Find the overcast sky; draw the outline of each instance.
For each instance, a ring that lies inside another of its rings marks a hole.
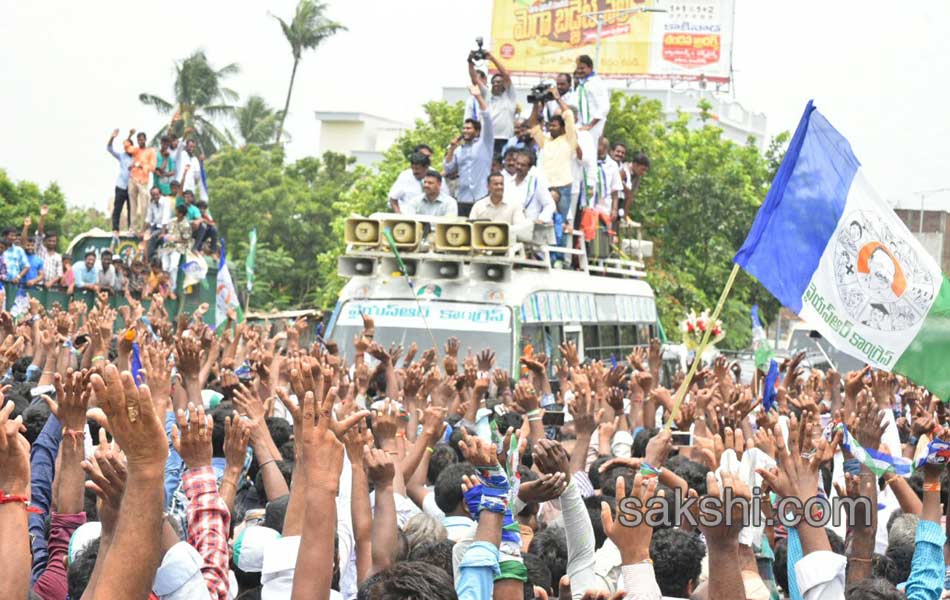
[[[137,94],[147,91],[171,99],[175,61],[202,47],[215,67],[236,61],[242,72],[228,83],[243,96],[258,92],[274,106],[283,106],[292,61],[288,44],[269,12],[291,18],[296,0],[119,2],[111,0],[89,2],[0,0],[0,112],[3,116],[0,165],[13,178],[60,183],[70,204],[108,208],[116,173],[116,162],[103,148],[113,128],[155,131],[168,120],[137,101]],[[819,108],[849,140],[873,182],[890,201],[910,199],[916,191],[950,187],[947,165],[950,121],[947,117],[950,1],[930,0],[899,4],[881,0],[736,0],[735,41],[736,98],[746,109],[767,114],[770,134],[794,129],[806,101],[814,97]],[[288,149],[291,158],[316,153],[318,128],[313,110],[359,110],[405,121],[420,115],[422,102],[440,97],[441,86],[465,83],[465,58],[478,34],[490,38],[491,0],[329,0],[329,15],[349,27],[302,61],[286,127],[294,137]],[[931,203],[950,199],[945,193],[930,197]]]

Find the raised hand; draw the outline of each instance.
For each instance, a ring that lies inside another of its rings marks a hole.
[[[489,349],[485,349],[477,355],[477,368],[479,372],[486,373],[493,369],[495,362],[495,353]]]
[[[160,474],[163,469],[168,453],[167,443],[161,422],[155,412],[147,384],[137,388],[131,374],[127,372],[120,373],[114,365],[107,364],[101,374],[95,372],[91,377],[91,383],[100,407],[106,414],[114,437],[126,454],[130,470],[143,469],[152,474]]]
[[[251,434],[251,425],[242,420],[236,411],[232,415],[225,418],[225,433],[224,450],[227,466],[239,470],[243,469],[246,457]]]
[[[517,407],[526,414],[541,407],[537,392],[533,385],[526,381],[521,381],[516,384],[514,392],[514,399]]]
[[[210,414],[206,417],[202,404],[196,407],[193,403],[189,403],[187,416],[184,410],[178,409],[176,416],[176,423],[172,427],[171,437],[174,447],[189,468],[197,468],[211,465],[212,451],[211,434],[213,427]]]
[[[616,481],[616,496],[618,504],[629,497],[632,501],[624,503],[629,511],[617,511],[617,517],[613,517],[608,503],[601,502],[601,520],[604,531],[620,552],[623,564],[633,564],[649,560],[650,556],[649,550],[653,531],[651,526],[647,524],[645,517],[650,501],[655,497],[663,497],[663,492],[657,493],[657,477],[645,478],[637,473],[629,496],[626,492],[626,483],[623,477],[618,477]]]
[[[570,477],[570,457],[566,451],[560,443],[552,440],[544,439],[539,439],[533,450],[533,454],[534,462],[540,472],[546,474],[563,473],[566,479]]]
[[[65,377],[57,373],[54,380],[58,402],[45,395],[41,397],[49,407],[51,411],[65,428],[72,431],[83,431],[86,421],[86,413],[90,395],[86,377],[84,372],[76,372],[69,370]]]
[[[558,347],[560,353],[563,358],[572,369],[580,366],[580,361],[576,345],[571,341],[567,341],[561,344]]]
[[[558,471],[550,474],[543,474],[535,480],[529,481],[523,481],[518,488],[518,496],[520,500],[527,504],[534,503],[539,503],[552,500],[560,497],[568,487],[569,480],[563,472]]]
[[[476,436],[470,435],[466,429],[462,428],[462,438],[459,443],[459,447],[465,460],[477,468],[498,465],[498,460],[495,444],[490,443]]]
[[[389,454],[386,451],[365,445],[362,450],[363,458],[368,477],[376,486],[388,484],[392,482],[395,476],[395,465]]]
[[[22,415],[10,420],[15,406],[12,401],[4,401],[0,392],[0,401],[3,405],[0,411],[0,488],[5,494],[24,496],[29,496],[30,484],[30,444],[22,434],[26,429],[22,422]]]
[[[460,347],[460,342],[458,338],[454,337],[449,337],[445,344],[445,355],[457,358]]]

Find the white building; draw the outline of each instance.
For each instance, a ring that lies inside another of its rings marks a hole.
[[[369,166],[381,160],[384,153],[411,124],[361,112],[315,111],[315,116],[320,125],[318,155],[331,151],[355,157],[357,164]]]

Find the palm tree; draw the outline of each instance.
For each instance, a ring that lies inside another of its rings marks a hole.
[[[270,107],[262,97],[257,95],[253,95],[248,97],[244,105],[236,108],[233,114],[234,120],[237,127],[237,132],[245,145],[255,145],[267,148],[274,144],[273,140],[279,125],[283,113]],[[230,145],[238,146],[232,138]],[[232,137],[230,130],[227,136]],[[289,139],[289,134],[284,133]]]
[[[212,119],[231,115],[235,108],[229,103],[238,100],[238,94],[229,88],[223,86],[223,79],[239,73],[239,66],[233,63],[216,70],[209,63],[203,50],[197,50],[185,60],[175,63],[176,77],[174,84],[174,103],[152,94],[143,93],[138,96],[142,103],[152,107],[162,114],[177,113],[180,118],[174,125],[171,133],[180,136],[186,133],[192,133],[201,152],[209,156],[220,146],[228,143],[227,136],[212,123]],[[166,125],[155,135],[156,139],[167,132],[170,128]]]
[[[290,82],[284,108],[277,131],[276,143],[279,144],[283,129],[284,120],[288,111],[293,88],[296,71],[304,50],[314,49],[325,40],[339,31],[345,31],[346,27],[325,17],[326,3],[310,0],[300,0],[293,19],[289,24],[279,17],[272,15],[280,24],[284,34],[292,49],[294,60]]]

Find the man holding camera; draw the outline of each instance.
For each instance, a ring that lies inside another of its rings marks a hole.
[[[532,126],[531,131],[532,136],[541,149],[540,156],[544,175],[558,211],[566,222],[571,208],[571,189],[573,181],[571,162],[576,153],[577,140],[575,130],[573,111],[563,100],[556,87],[551,86],[544,95],[550,94],[558,102],[560,113],[552,116],[548,123],[548,132],[550,137],[544,135],[537,121],[543,105],[541,101],[535,102],[529,122]]]
[[[468,58],[468,66],[471,83],[478,86],[484,99],[485,97],[489,104],[494,136],[493,145],[493,152],[501,155],[502,149],[515,132],[514,125],[517,108],[517,100],[509,73],[505,68],[489,51],[482,49],[481,38],[477,38],[479,49],[471,52]],[[490,61],[497,71],[491,78],[490,96],[487,90],[484,73],[475,69],[475,60],[485,60]],[[475,105],[470,105],[469,112],[474,112]],[[467,114],[466,117],[477,118],[477,115]]]
[[[488,106],[477,85],[472,85],[469,90],[479,106],[479,119],[465,118],[461,135],[455,138],[448,148],[443,166],[447,175],[458,174],[458,216],[467,217],[474,203],[487,195],[487,177],[491,171],[493,152],[493,124],[488,111]]]
[[[563,114],[560,104],[561,99],[567,106],[576,107],[576,101],[575,94],[572,88],[572,78],[570,74],[566,73],[562,73],[556,76],[556,90],[560,96],[560,100],[556,99],[549,99],[545,104],[543,117],[545,121],[549,122],[554,115]]]
[[[610,104],[609,92],[601,78],[594,72],[592,59],[587,55],[581,55],[577,58],[575,75],[577,79],[576,97],[578,109],[578,121],[581,129],[590,131],[592,136],[595,140],[599,139],[603,133]]]

